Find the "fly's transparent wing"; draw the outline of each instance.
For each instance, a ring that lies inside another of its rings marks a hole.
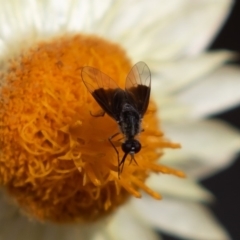
[[[118,120],[119,116],[119,112],[121,111],[122,105],[126,98],[125,96],[125,92],[121,89],[118,86],[111,78],[97,69],[92,67],[87,66],[82,69],[82,74],[81,72],[83,82],[88,90],[101,107],[108,115],[117,120]]]
[[[138,62],[133,66],[128,75],[126,79],[126,83],[125,87],[127,98],[132,105],[137,109],[142,117],[145,113],[147,109],[149,102],[150,93],[151,89],[151,73],[149,67],[143,62]]]

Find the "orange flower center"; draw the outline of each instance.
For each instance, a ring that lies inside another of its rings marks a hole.
[[[165,147],[176,148],[180,146],[166,140],[158,129],[158,121],[155,114],[157,109],[152,101],[142,123],[144,131],[139,138],[143,148],[135,157],[137,164],[133,162],[130,165],[130,155],[126,160],[125,166],[120,178],[118,176],[118,164],[116,152],[110,144],[108,138],[119,131],[117,123],[108,116],[100,117],[93,117],[93,115],[99,113],[101,109],[86,88],[81,79],[81,67],[90,66],[97,68],[115,80],[120,87],[124,87],[125,79],[132,65],[123,50],[117,45],[93,36],[75,35],[77,36],[68,36],[41,43],[24,52],[19,56],[9,60],[7,67],[1,75],[0,102],[0,147],[1,151],[0,182],[26,212],[40,220],[47,220],[58,222],[93,221],[112,212],[117,207],[126,201],[129,196],[141,197],[139,190],[142,189],[156,199],[161,199],[160,195],[147,187],[144,183],[150,172],[161,173],[168,173],[183,176],[181,172],[169,168],[156,163]],[[122,158],[121,139],[117,138],[113,141]]]

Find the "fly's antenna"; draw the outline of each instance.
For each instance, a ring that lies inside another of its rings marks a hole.
[[[132,162],[133,160],[136,165],[138,165],[138,164],[134,157],[134,156],[135,155],[130,153],[131,157],[129,164],[129,166]]]
[[[127,152],[126,152],[123,157],[121,161],[118,166],[118,176],[120,179],[120,174],[122,173],[124,166],[124,165],[126,158],[129,153]]]

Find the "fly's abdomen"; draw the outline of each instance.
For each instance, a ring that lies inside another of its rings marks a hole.
[[[140,125],[141,121],[139,113],[130,105],[129,104],[125,104],[123,107],[122,112],[120,118],[120,127],[122,132],[126,137],[127,138],[134,138],[134,136],[138,134],[140,130]]]

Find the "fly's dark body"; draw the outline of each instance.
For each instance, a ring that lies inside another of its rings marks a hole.
[[[121,132],[123,133],[126,139],[132,139],[140,132],[141,124],[141,118],[139,114],[135,108],[131,105],[127,103],[126,102],[123,106],[120,116],[118,125],[119,124]]]
[[[122,144],[122,149],[125,154],[120,162],[119,158],[119,154],[117,149],[111,141],[118,133],[114,134],[109,140],[116,152],[118,157],[118,173],[120,174],[123,170],[124,163],[129,153],[132,159],[135,163],[134,154],[138,153],[141,149],[141,144],[135,137],[142,131],[141,126],[141,121],[147,109],[149,101],[151,85],[151,77],[150,70],[144,62],[139,62],[133,66],[126,79],[125,90],[119,88],[117,84],[108,76],[97,69],[90,67],[84,67],[82,71],[82,79],[88,90],[104,111],[118,123],[121,132],[124,136],[125,140]]]

